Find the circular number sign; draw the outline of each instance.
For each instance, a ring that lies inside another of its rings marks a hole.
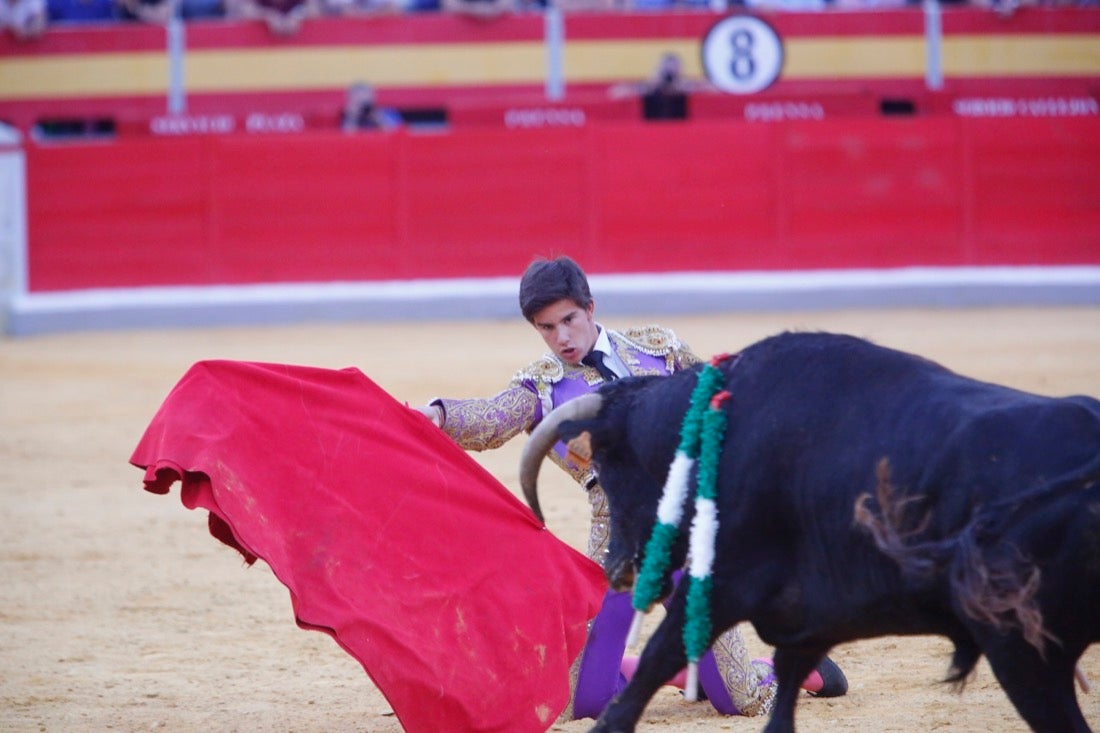
[[[778,77],[783,64],[783,51],[780,39],[770,25],[755,17],[747,15],[728,16],[719,21],[707,32],[702,45],[702,64],[707,77],[718,89],[735,94],[749,94],[768,88]]]

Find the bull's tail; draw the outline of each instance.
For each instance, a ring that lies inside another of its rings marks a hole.
[[[868,530],[879,549],[898,563],[903,573],[910,576],[925,577],[946,572],[953,595],[965,614],[1000,631],[1018,629],[1026,641],[1043,654],[1047,640],[1058,641],[1044,627],[1042,614],[1036,601],[1041,579],[1040,570],[1014,547],[1002,541],[1005,534],[1039,502],[1045,502],[1085,488],[1100,479],[1100,471],[1094,470],[1048,483],[1041,487],[980,509],[957,535],[937,541],[912,542],[929,524],[931,516],[928,512],[916,522],[911,517],[910,506],[921,498],[898,496],[890,480],[888,460],[882,459],[877,466],[876,511],[868,494],[861,495],[855,503],[855,522]],[[987,552],[995,545],[998,552]]]
[[[961,693],[964,689],[966,684],[982,655],[981,649],[971,639],[954,639],[955,648],[952,655],[952,659],[948,674],[944,681],[950,684],[954,692]]]
[[[1026,641],[1043,656],[1047,640],[1058,642],[1044,627],[1042,613],[1035,600],[1040,585],[1041,571],[1014,547],[1009,546],[994,554],[984,552],[989,541],[982,536],[983,530],[979,522],[971,522],[954,541],[955,551],[949,572],[952,594],[965,614],[1002,632],[1018,629]]]

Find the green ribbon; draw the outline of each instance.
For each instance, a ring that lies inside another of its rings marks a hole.
[[[647,612],[657,600],[670,564],[671,548],[678,536],[678,526],[657,522],[646,545],[643,563],[634,587],[633,608],[638,611]],[[698,456],[703,428],[703,419],[712,395],[722,386],[723,374],[709,362],[700,371],[696,385],[692,393],[690,405],[681,423],[680,440],[677,452],[694,459]],[[667,494],[674,489],[667,482],[663,492]]]
[[[696,498],[715,502],[717,495],[717,485],[718,463],[721,453],[727,420],[721,405],[728,393],[723,392],[713,398],[704,417],[699,462],[697,474]],[[708,648],[711,631],[710,600],[712,585],[712,568],[708,566],[704,577],[691,576],[687,599],[686,619],[683,634],[686,656],[692,662],[698,660]]]
[[[633,607],[636,611],[647,612],[657,600],[671,561],[671,548],[678,536],[678,526],[657,522],[646,545],[643,563],[634,587]],[[712,430],[705,427],[705,419],[711,398],[723,386],[724,376],[713,361],[703,366],[691,396],[690,405],[682,421],[680,435],[680,441],[677,452],[693,460],[698,458],[702,444],[714,441],[707,439],[706,434]],[[676,489],[667,483],[664,489],[665,495]],[[713,497],[713,478],[710,491]]]

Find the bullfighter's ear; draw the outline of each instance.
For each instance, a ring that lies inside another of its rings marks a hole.
[[[587,468],[591,461],[592,456],[591,443],[591,434],[586,430],[567,442],[567,460],[581,468]]]

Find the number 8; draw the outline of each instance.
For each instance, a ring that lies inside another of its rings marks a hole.
[[[769,86],[778,78],[783,62],[783,49],[780,39],[770,25],[752,15],[733,15],[720,20],[709,29],[702,43],[702,63],[708,79],[718,88],[729,93],[746,94],[757,92]]]

